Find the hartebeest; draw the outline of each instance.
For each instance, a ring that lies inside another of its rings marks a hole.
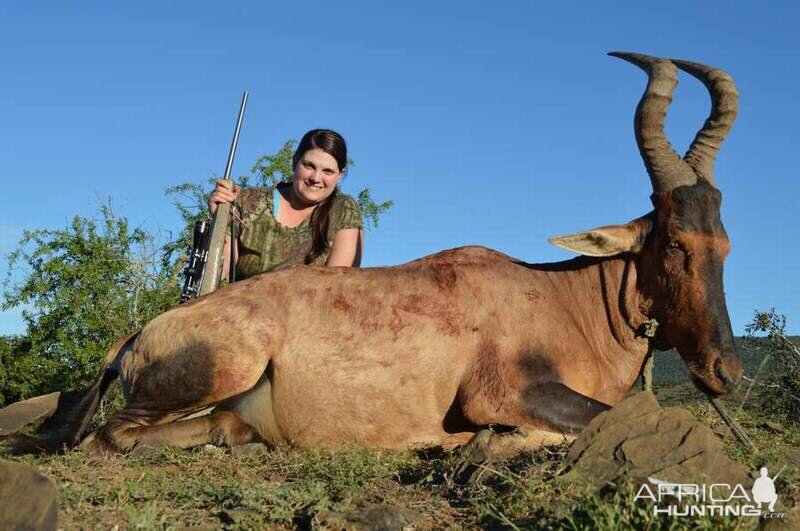
[[[36,444],[52,447],[76,443],[108,382],[119,376],[128,405],[82,443],[87,447],[126,450],[138,444],[166,444],[185,447],[206,443],[234,445],[256,440],[297,445],[354,443],[371,447],[408,448],[417,445],[457,446],[488,425],[521,427],[522,445],[535,446],[581,429],[594,416],[619,400],[632,388],[654,340],[677,348],[697,385],[712,397],[727,392],[741,375],[723,292],[723,263],[730,245],[720,219],[720,196],[712,172],[713,159],[735,118],[738,98],[732,79],[722,70],[684,61],[659,59],[631,53],[611,53],[644,69],[650,80],[635,113],[635,136],[653,185],[653,211],[632,222],[551,239],[552,243],[584,255],[562,263],[530,264],[479,246],[448,250],[396,267],[357,269],[296,266],[240,282],[164,313],[111,349],[100,377],[92,388],[74,394],[59,409]],[[700,79],[712,93],[712,112],[685,156],[679,158],[664,136],[663,123],[677,79],[677,67]],[[213,414],[187,419],[192,414],[215,405]]]

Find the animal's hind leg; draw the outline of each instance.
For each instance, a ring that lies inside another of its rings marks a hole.
[[[263,368],[256,363],[247,364],[240,360],[226,360],[224,364],[212,358],[195,360],[186,355],[173,355],[153,362],[137,372],[131,371],[129,390],[131,401],[128,406],[113,416],[103,428],[88,437],[80,446],[92,450],[127,451],[138,445],[169,446],[184,448],[210,443],[232,446],[257,440],[254,430],[233,412],[222,411],[195,418],[186,418],[191,415],[247,390],[254,384]]]
[[[235,413],[230,411],[220,411],[204,416],[182,421],[153,425],[140,424],[124,410],[104,427],[84,440],[82,447],[91,450],[126,451],[138,445],[159,446],[168,446],[182,448],[187,448],[204,444],[214,444],[220,446],[236,446],[261,440],[258,434]]]
[[[239,342],[234,344],[209,342],[190,334],[177,334],[175,329],[185,329],[187,324],[158,318],[146,326],[138,341],[122,360],[120,372],[122,385],[129,403],[126,408],[118,413],[98,432],[89,436],[83,444],[85,448],[119,451],[129,450],[138,444],[175,446],[183,448],[208,443],[231,445],[246,443],[254,439],[254,431],[234,412],[220,412],[192,419],[188,416],[245,392],[254,386],[264,371],[269,360],[269,344]],[[169,348],[164,347],[164,337],[169,337]]]

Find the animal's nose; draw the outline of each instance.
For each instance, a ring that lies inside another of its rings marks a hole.
[[[728,390],[736,384],[741,377],[741,366],[737,359],[726,359],[722,356],[719,356],[714,363],[714,371],[715,375],[724,385]]]

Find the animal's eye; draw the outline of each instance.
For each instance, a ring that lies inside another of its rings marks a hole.
[[[665,252],[667,261],[673,267],[677,269],[678,268],[688,269],[690,265],[690,253],[683,247],[679,241],[675,240],[671,240],[667,244]]]
[[[667,243],[666,249],[666,253],[668,257],[675,258],[681,257],[682,258],[687,254],[685,250],[681,244],[676,240],[672,240]]]
[[[666,252],[670,255],[674,256],[681,255],[687,255],[689,254],[682,244],[676,240],[670,240],[667,245]]]

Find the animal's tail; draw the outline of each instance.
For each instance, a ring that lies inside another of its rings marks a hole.
[[[55,453],[75,446],[80,442],[101,399],[108,387],[118,377],[118,372],[112,365],[119,352],[131,344],[139,333],[138,331],[118,341],[110,350],[94,384],[85,389],[60,393],[57,409],[32,436],[22,435],[13,436],[3,441],[3,447],[8,451],[15,454],[36,453]]]

